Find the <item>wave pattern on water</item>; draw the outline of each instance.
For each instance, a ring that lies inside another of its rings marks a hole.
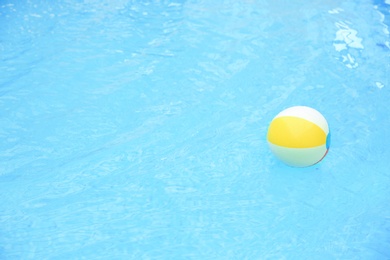
[[[219,1],[188,1],[68,0],[59,2],[39,1],[0,2],[0,171],[0,259],[84,258],[133,259],[243,259],[276,258],[308,259],[316,256],[328,259],[351,259],[358,255],[365,259],[390,258],[388,195],[389,191],[388,152],[390,119],[388,115],[389,83],[389,1],[376,0],[371,3],[356,3],[352,0],[334,1],[229,0]],[[326,159],[318,165],[305,169],[288,168],[275,160],[268,149],[265,139],[268,123],[280,110],[293,105],[306,105],[318,108],[328,119],[332,133],[332,146]]]

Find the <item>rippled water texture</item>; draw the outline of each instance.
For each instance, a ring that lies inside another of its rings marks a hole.
[[[311,1],[252,0],[240,1],[156,1],[103,0],[21,1],[1,0],[0,8],[0,259],[390,259],[390,121],[389,110],[390,88],[390,0],[360,1],[347,0]],[[327,118],[332,134],[332,144],[328,155],[320,164],[304,169],[290,168],[277,161],[268,149],[265,137],[269,122],[280,111],[292,105],[306,105],[317,109]]]

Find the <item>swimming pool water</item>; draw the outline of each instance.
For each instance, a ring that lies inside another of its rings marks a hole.
[[[350,0],[312,1],[251,0],[241,1],[151,1],[107,0],[19,1],[3,0],[0,6],[0,259],[390,259],[390,173],[389,169],[390,121],[388,102],[390,95],[390,73],[389,0],[355,1]],[[277,112],[294,105],[306,105],[317,109],[327,118],[332,134],[330,152],[320,164],[304,169],[291,168],[280,163],[269,151],[265,138],[268,125]]]

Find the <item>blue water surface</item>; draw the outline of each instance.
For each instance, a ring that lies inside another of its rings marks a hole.
[[[390,88],[390,4],[388,0],[363,1],[345,0],[314,1],[250,0],[243,1],[161,0],[100,0],[24,1],[1,0],[0,8],[0,259],[390,259],[390,119],[389,110]],[[306,105],[317,109],[327,118],[332,134],[332,143],[327,157],[318,165],[301,169],[285,166],[271,154],[265,139],[268,123],[282,110],[293,105]]]

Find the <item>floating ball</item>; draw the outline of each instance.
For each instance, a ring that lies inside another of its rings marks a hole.
[[[288,165],[296,167],[305,167],[313,165],[321,161],[326,155],[329,149],[330,143],[330,134],[328,124],[326,120],[320,112],[312,108],[304,106],[295,106],[286,109],[279,113],[272,121],[268,129],[267,138],[268,143],[271,150],[276,157]]]

